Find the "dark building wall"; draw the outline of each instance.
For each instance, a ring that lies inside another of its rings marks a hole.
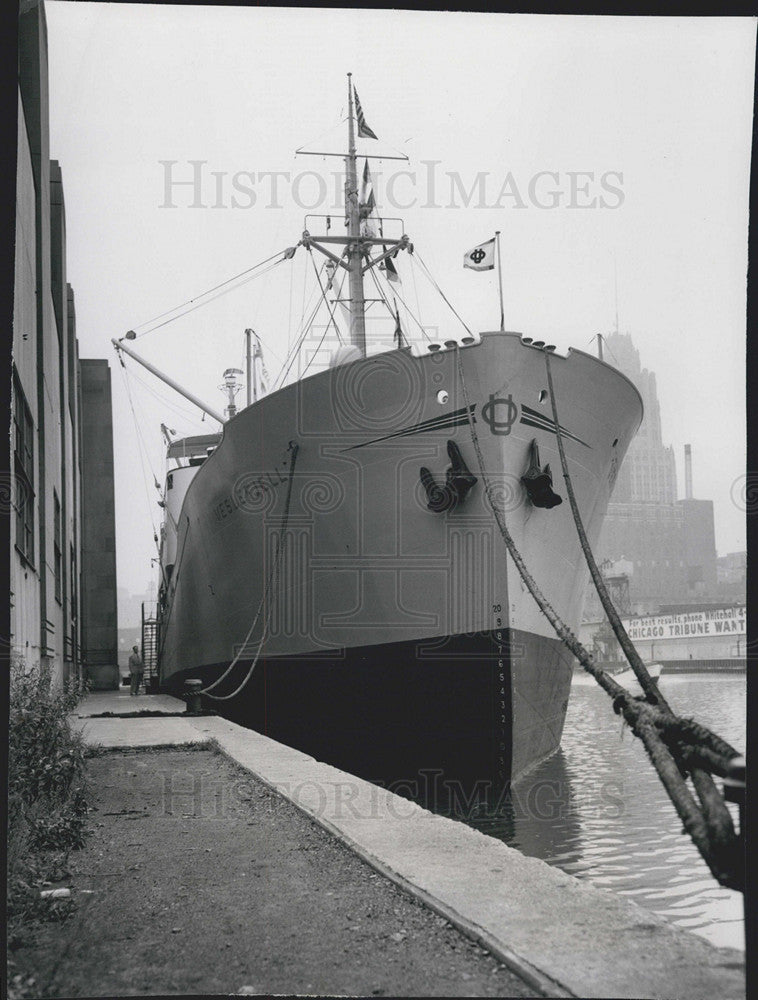
[[[597,548],[603,559],[628,561],[632,566],[629,582],[629,594],[631,609],[637,613],[647,613],[655,609],[659,603],[672,601],[685,594],[685,565],[683,547],[683,512],[678,504],[642,503],[618,503],[611,501]],[[585,604],[586,609],[590,611],[591,605]]]
[[[13,413],[10,457],[15,489],[10,522],[10,635],[12,652],[16,660],[29,668],[41,662],[40,638],[41,634],[39,580],[39,492],[37,372],[36,215],[34,179],[23,104],[18,92],[18,135],[16,201],[13,336]],[[34,456],[28,473],[21,473],[14,414],[20,405],[18,395],[29,410]],[[31,526],[31,538],[26,538],[26,524]]]
[[[70,478],[72,486],[69,523],[71,535],[67,556],[69,575],[69,603],[71,646],[75,664],[81,661],[81,578],[81,475],[80,452],[80,382],[74,294],[71,284],[67,284],[67,315],[68,339],[67,348],[68,396],[68,424],[70,428]]]
[[[714,526],[713,503],[708,500],[685,499],[677,502],[683,513],[684,543],[684,559],[686,575],[686,582],[690,600],[695,600],[698,596],[709,597],[715,595],[718,581]]]
[[[11,619],[14,644],[24,662],[49,670],[55,684],[76,673],[77,664],[71,626],[77,615],[71,577],[71,555],[76,560],[75,540],[77,533],[72,456],[74,427],[68,404],[71,387],[70,370],[64,362],[68,335],[68,309],[61,308],[66,301],[66,233],[62,175],[58,164],[49,160],[49,110],[47,34],[44,5],[30,0],[19,4],[19,115],[17,213],[17,237],[22,239],[23,254],[14,284],[14,322],[13,355],[16,389],[19,385],[31,410],[34,471],[29,507],[33,506],[35,550],[31,560],[19,551],[17,536],[11,566],[11,590],[20,597]],[[34,286],[29,285],[29,275],[34,274]],[[14,470],[20,464],[14,455]],[[32,596],[36,607],[32,614]]]
[[[94,689],[117,689],[119,684],[118,659],[116,564],[115,541],[115,506],[112,405],[110,369],[106,360],[80,359],[81,389],[82,549],[82,609],[83,621],[82,642],[84,658],[91,684]]]
[[[39,0],[24,0],[19,4],[18,63],[18,119],[13,337],[13,400],[11,470],[16,487],[11,525],[11,648],[15,662],[47,669],[56,685],[78,673],[81,662],[81,635],[84,613],[81,603],[82,532],[81,391],[73,289],[66,281],[66,225],[63,172],[58,162],[49,160],[49,108],[47,34],[44,6]],[[110,545],[110,561],[102,560],[97,587],[106,595],[91,602],[96,615],[92,636],[102,657],[116,665],[115,573],[111,412],[107,362],[90,362],[105,372],[108,391],[101,394],[96,421],[108,426],[110,435],[105,464],[109,470],[111,522],[100,547]],[[109,506],[96,476],[93,511]],[[107,631],[107,593],[112,593],[112,634]],[[100,528],[96,513],[89,543]],[[19,435],[19,422],[29,430]]]
[[[71,390],[68,360],[68,286],[66,280],[66,222],[62,172],[58,162],[52,159],[50,166],[51,298],[53,308],[55,337],[50,345],[56,356],[58,376],[55,429],[58,458],[57,493],[60,510],[60,524],[57,538],[53,536],[52,547],[53,561],[58,563],[55,597],[59,635],[56,645],[63,647],[63,676],[65,680],[73,675],[73,649],[71,594],[72,590],[70,549],[74,532],[73,517],[74,510],[72,452],[72,423],[69,405]]]
[[[38,489],[35,497],[38,544],[36,568],[39,576],[40,633],[39,644],[41,665],[62,673],[62,666],[55,662],[55,618],[54,583],[50,569],[51,549],[50,528],[53,522],[53,490],[56,479],[55,452],[48,429],[52,415],[46,394],[46,380],[51,354],[52,324],[50,238],[49,106],[46,20],[43,6],[30,0],[19,5],[19,83],[27,128],[36,196],[35,211],[35,231],[37,342],[37,396],[38,400],[37,429],[38,442],[37,457]],[[52,390],[54,397],[58,392],[57,369]]]

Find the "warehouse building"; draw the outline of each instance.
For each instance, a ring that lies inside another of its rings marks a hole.
[[[97,400],[97,414],[93,416],[87,376],[83,381],[76,329],[75,298],[66,274],[66,220],[62,169],[58,162],[50,159],[47,35],[44,7],[38,0],[23,0],[19,6],[19,53],[14,297],[13,314],[10,510],[10,657],[16,662],[48,671],[56,685],[75,677],[88,677],[93,688],[117,687],[116,602],[111,420],[109,442],[101,438],[94,449],[89,430],[110,408],[110,391]],[[92,520],[87,507],[87,484],[102,477],[110,462],[111,503]],[[110,560],[92,559],[93,544],[83,545],[83,535],[89,539],[94,532],[102,540],[100,548],[110,545]],[[113,592],[112,608],[105,599],[93,608],[84,597],[95,587]],[[84,362],[84,371],[91,371],[92,362]]]

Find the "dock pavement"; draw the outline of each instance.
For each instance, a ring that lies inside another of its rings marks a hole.
[[[406,897],[437,916],[514,974],[509,993],[469,992],[467,979],[458,995],[478,995],[677,998],[692,1000],[737,1000],[745,995],[744,958],[737,950],[718,947],[623,898],[559,871],[455,820],[437,816],[406,799],[216,715],[192,716],[184,713],[184,702],[161,694],[131,698],[126,691],[90,694],[71,719],[92,749],[103,754],[163,748],[186,751],[210,747],[278,799],[290,804],[377,875],[372,884],[390,882]],[[292,899],[290,918],[294,934],[301,917],[296,897]],[[273,838],[288,837],[280,815],[278,825],[271,818]],[[148,840],[139,853],[148,866],[154,846]],[[141,809],[137,792],[122,804],[134,811]],[[147,710],[161,715],[134,717],[130,713]],[[415,995],[439,995],[437,987]],[[270,992],[268,983],[262,983],[259,992]],[[308,993],[309,980],[297,992]],[[381,985],[371,992],[385,993]]]

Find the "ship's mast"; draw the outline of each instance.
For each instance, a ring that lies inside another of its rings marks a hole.
[[[313,236],[306,227],[300,244],[309,249],[314,248],[326,257],[333,269],[342,268],[348,273],[350,298],[342,301],[349,306],[351,343],[365,358],[366,352],[365,315],[366,307],[362,277],[367,271],[380,265],[390,256],[396,256],[398,251],[412,249],[408,236],[392,237],[362,233],[358,181],[356,141],[356,122],[354,92],[352,85],[352,74],[348,72],[348,154],[298,149],[296,154],[326,156],[336,156],[344,159],[346,172],[345,189],[345,220],[347,231],[345,235],[329,235],[329,219],[327,215],[327,233]],[[365,158],[408,160],[407,156],[383,156]],[[345,246],[344,251],[339,257],[330,247]],[[381,250],[377,256],[371,258],[371,248]]]
[[[348,251],[349,286],[350,290],[350,313],[351,317],[350,330],[351,343],[358,348],[363,357],[366,353],[365,326],[365,307],[362,270],[362,257],[360,243],[360,226],[356,156],[354,108],[353,103],[352,74],[348,73],[349,106],[348,125],[349,134],[348,153],[345,158],[346,168],[345,201],[348,235],[351,240]]]

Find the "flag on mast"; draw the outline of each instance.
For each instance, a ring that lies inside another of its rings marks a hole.
[[[378,215],[375,194],[367,159],[364,165],[359,203],[359,211],[361,235],[365,237],[382,238],[383,234],[382,220]],[[402,284],[401,278],[391,257],[387,257],[378,266],[385,274],[386,278],[390,281]],[[382,243],[382,251],[387,252],[387,245]],[[397,254],[396,250],[393,257]]]
[[[362,236],[373,238],[377,236],[377,227],[381,229],[381,224],[376,211],[376,203],[370,171],[366,159],[364,168],[359,203],[360,232]]]
[[[369,138],[377,140],[378,138],[371,128],[367,124],[364,116],[359,98],[356,90],[353,87],[353,92],[355,97],[356,115],[358,127],[357,133],[360,138]]]
[[[464,254],[464,261],[463,266],[478,271],[493,269],[495,265],[495,238],[492,239],[471,249]]]
[[[382,264],[378,265],[383,269],[388,280],[394,282],[401,283],[401,279],[391,257],[387,257]]]

